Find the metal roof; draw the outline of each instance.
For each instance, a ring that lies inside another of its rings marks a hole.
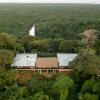
[[[59,67],[64,66],[68,66],[70,62],[74,60],[78,55],[76,54],[68,54],[64,53],[66,54],[62,53],[61,54],[59,53],[58,52],[57,56],[59,64]]]
[[[10,65],[13,66],[18,67],[16,66],[24,67],[22,66],[26,67],[24,66],[28,67],[26,66],[30,67],[34,67],[36,62],[37,56],[37,54],[17,54],[15,58],[14,59],[13,63]]]

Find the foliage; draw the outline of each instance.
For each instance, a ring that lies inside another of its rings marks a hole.
[[[100,55],[100,40],[97,40],[94,47],[95,47],[96,53],[96,55]]]
[[[11,51],[7,50],[1,50],[0,53],[0,66],[1,70],[4,69],[9,69],[10,65],[12,62],[14,58],[14,55]]]
[[[80,95],[79,98],[79,100],[99,100],[99,97],[97,95],[93,94],[85,93],[84,95]]]
[[[0,4],[0,69],[0,100],[67,100],[100,100],[100,81],[97,76],[100,76],[100,40],[100,33],[99,35],[100,27],[100,12],[99,5],[85,5],[79,4],[81,5],[73,4],[46,4],[40,5],[42,4],[14,4],[14,6],[10,4]],[[37,75],[32,77],[26,84],[21,84],[17,76],[18,72],[10,69],[10,64],[11,64],[15,54],[20,53],[25,53],[23,52],[30,53],[37,52],[39,56],[56,56],[57,51],[59,53],[78,53],[79,55],[76,60],[71,63],[74,68],[74,72],[70,76],[62,75],[62,74],[52,78],[46,78],[41,75]],[[29,36],[28,33],[29,30],[33,24],[36,26],[36,37]],[[84,45],[80,41],[81,39],[79,33],[83,33],[82,36],[84,35],[83,39]],[[85,53],[88,46],[89,52]],[[96,56],[94,53],[96,50]]]
[[[0,49],[7,49],[15,51],[16,49],[16,44],[17,46],[16,39],[13,35],[6,33],[1,33],[0,36]]]
[[[59,46],[59,50],[62,52],[75,53],[79,51],[79,49],[78,51],[79,43],[78,42],[74,40],[75,41],[71,40],[65,40],[61,42]]]
[[[49,100],[49,97],[48,96],[43,94],[43,92],[39,92],[35,94],[34,95],[33,99],[36,100]]]
[[[54,82],[52,89],[53,87],[53,91],[51,91],[55,93],[53,94],[58,94],[60,99],[58,100],[66,100],[66,99],[68,96],[68,89],[70,89],[71,88],[73,84],[73,80],[68,77],[67,77],[63,75],[59,75],[61,76],[57,77],[55,83]]]
[[[97,38],[97,35],[98,31],[96,30],[87,30],[85,31],[81,34],[82,38],[82,42],[84,43],[86,47],[93,48],[93,44],[94,45]]]
[[[37,4],[14,4],[14,6],[10,4],[0,4],[0,25],[0,31],[1,33],[4,32],[13,34],[17,36],[17,37],[21,37],[27,34],[28,34],[29,29],[33,26],[33,23],[36,27],[36,36],[38,37],[49,38],[47,37],[55,38],[62,37],[66,39],[76,39],[78,35],[78,34],[87,29],[95,29],[100,31],[100,14],[97,12],[100,12],[99,5],[91,5],[79,4],[81,5],[75,4]]]
[[[91,79],[86,81],[83,85],[80,92],[79,96],[79,100],[85,100],[83,99],[88,100],[99,100],[100,92],[100,80],[97,81],[96,79],[92,78]]]

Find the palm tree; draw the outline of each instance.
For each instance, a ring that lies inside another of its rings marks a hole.
[[[61,100],[66,100],[66,99],[68,96],[68,89],[70,89],[71,88],[73,84],[73,80],[71,79],[67,76],[61,74],[60,76],[56,78],[55,83],[54,83],[52,88],[53,90],[52,91],[55,95],[58,94],[60,99]]]
[[[49,100],[49,96],[44,94],[43,92],[37,92],[35,95],[34,93],[33,100]]]

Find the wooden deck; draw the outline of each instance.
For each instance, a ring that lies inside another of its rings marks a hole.
[[[61,68],[49,69],[41,68],[43,69],[39,69],[33,68],[35,69],[17,69],[15,70],[24,71],[32,71],[34,73],[45,74],[43,73],[47,74],[51,74],[64,73],[62,72],[66,73],[69,73],[73,71],[73,69],[69,69]]]

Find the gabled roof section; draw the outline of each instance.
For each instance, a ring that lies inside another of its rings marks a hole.
[[[38,58],[36,62],[36,67],[39,68],[58,68],[58,61],[56,57],[47,57],[43,58]]]
[[[17,54],[15,58],[14,59],[13,63],[10,65],[13,66],[18,67],[16,66],[24,67],[28,67],[26,66],[31,67],[35,67],[36,60],[37,58],[37,54]]]
[[[58,53],[57,56],[59,64],[59,67],[68,66],[70,62],[74,60],[78,55],[76,54],[72,54],[60,53],[62,54]]]

